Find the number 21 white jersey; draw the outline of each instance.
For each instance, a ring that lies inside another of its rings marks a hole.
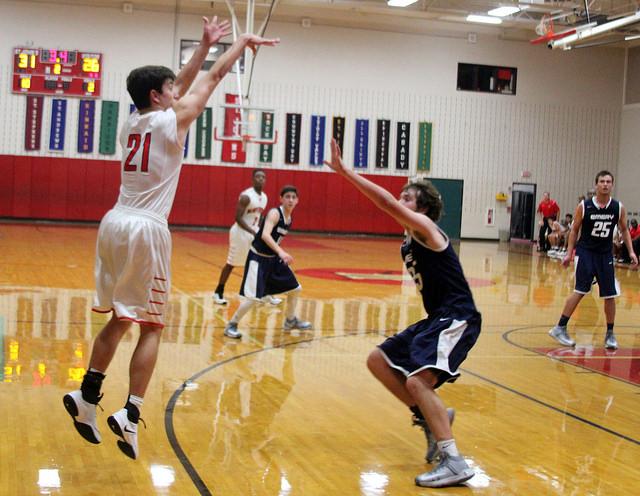
[[[171,211],[179,178],[183,156],[183,145],[178,142],[176,114],[172,108],[162,111],[153,111],[140,114],[137,110],[129,116],[120,133],[120,141],[123,151],[121,170],[121,187],[117,204],[129,207],[147,210],[166,219]]]

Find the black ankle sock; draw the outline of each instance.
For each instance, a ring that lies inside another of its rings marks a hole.
[[[408,408],[411,410],[411,411],[417,418],[425,420],[424,419],[424,417],[422,413],[417,405],[415,405]]]
[[[218,295],[222,297],[224,293],[224,289],[225,285],[223,285],[219,284],[216,288],[215,291]]]
[[[102,383],[106,375],[96,371],[88,371],[84,377],[80,388],[81,390],[83,399],[89,403],[97,405],[101,398],[100,391]]]
[[[558,323],[558,326],[562,327],[566,327],[570,317],[563,315],[561,315],[561,317]]]
[[[139,420],[140,417],[140,413],[138,407],[129,401],[125,404],[125,408],[127,411],[127,416],[129,420],[130,421],[137,424]]]
[[[612,333],[613,333],[614,325],[614,323],[607,323],[607,334]]]

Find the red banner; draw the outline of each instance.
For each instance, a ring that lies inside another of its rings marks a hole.
[[[246,159],[246,152],[244,149],[243,140],[233,141],[224,140],[222,144],[221,160],[224,162],[241,163],[245,163]],[[225,108],[224,125],[224,131],[223,136],[240,135],[242,130],[238,129],[234,130],[234,126],[240,126],[241,116],[240,110],[235,108]],[[238,96],[231,94],[225,94],[225,102],[228,104],[238,104]]]
[[[25,123],[25,150],[29,151],[40,150],[41,136],[42,119],[44,100],[44,96],[38,96],[28,95],[26,99],[27,105]]]

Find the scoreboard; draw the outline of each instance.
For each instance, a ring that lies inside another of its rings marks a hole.
[[[100,97],[101,86],[102,54],[82,51],[15,47],[13,51],[13,76],[12,89],[13,93],[87,97]]]

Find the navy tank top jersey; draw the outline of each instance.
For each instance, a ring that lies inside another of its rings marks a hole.
[[[401,253],[405,266],[412,277],[422,297],[424,307],[430,318],[436,317],[442,312],[454,315],[461,320],[468,320],[479,315],[475,305],[471,291],[458,258],[449,241],[445,250],[438,252],[428,248],[411,236],[407,236],[401,247]]]
[[[271,236],[277,244],[280,244],[281,240],[288,232],[292,222],[292,218],[289,219],[289,223],[286,223],[282,207],[278,207],[277,210],[279,214],[279,219],[277,223],[273,228],[271,232]],[[263,233],[266,216],[261,219],[261,221],[259,230],[252,243],[253,248],[260,254],[269,255],[277,255],[262,239],[262,233]]]
[[[605,206],[599,207],[596,202],[596,197],[588,200],[583,200],[583,219],[581,227],[581,231],[577,246],[596,253],[611,253],[613,246],[613,239],[614,229],[617,225],[620,217],[620,203],[612,197]]]

